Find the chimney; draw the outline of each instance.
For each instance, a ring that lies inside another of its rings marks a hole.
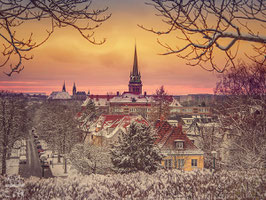
[[[144,95],[146,98],[147,93],[145,90]]]
[[[117,96],[121,95],[120,94],[118,90],[117,92]]]
[[[178,129],[182,135],[182,122],[180,121],[178,121]]]

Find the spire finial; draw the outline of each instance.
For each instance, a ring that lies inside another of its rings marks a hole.
[[[134,59],[133,70],[133,74],[134,76],[138,76],[138,65],[137,54],[136,41],[135,43],[135,48]]]
[[[66,92],[65,81],[64,79],[63,89],[62,87],[62,92]]]

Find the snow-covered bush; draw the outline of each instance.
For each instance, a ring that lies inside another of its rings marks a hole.
[[[70,199],[81,200],[87,200],[114,199],[118,200],[123,199],[148,199],[152,200],[156,199],[195,199],[199,200],[214,199],[266,199],[265,182],[265,171],[223,171],[212,173],[208,171],[199,171],[185,172],[177,170],[159,170],[153,174],[148,174],[144,172],[140,172],[125,174],[104,175],[92,174],[88,176],[82,176],[78,175],[66,178],[34,179],[28,179],[14,190],[14,194],[10,189],[8,195],[3,196],[5,190],[9,189],[2,186],[2,182],[10,181],[6,176],[1,178],[0,194],[2,194],[3,199],[13,199],[17,192],[22,190],[23,197],[14,199],[38,199],[44,200],[57,199],[72,200]]]
[[[0,176],[0,199],[23,199],[25,190],[24,189],[24,179],[18,176]]]

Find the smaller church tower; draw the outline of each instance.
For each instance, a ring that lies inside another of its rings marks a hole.
[[[65,82],[64,80],[63,89],[62,87],[62,92],[66,92]]]
[[[136,44],[135,46],[135,52],[134,57],[133,70],[130,74],[129,88],[129,92],[135,94],[142,94],[142,84],[141,77],[140,73],[138,69],[138,64],[137,55]]]
[[[76,95],[76,86],[74,81],[73,88],[72,92],[73,96]]]

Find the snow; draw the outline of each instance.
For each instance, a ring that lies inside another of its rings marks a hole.
[[[73,169],[72,165],[67,162],[67,173],[65,173],[65,164],[63,159],[61,157],[61,163],[58,163],[58,159],[57,157],[55,158],[51,158],[53,157],[49,156],[48,160],[49,164],[51,160],[52,164],[50,164],[50,169],[52,173],[53,176],[56,177],[66,177],[70,175],[74,175],[79,173],[74,169]]]
[[[17,175],[19,172],[19,159],[8,159],[6,165],[7,163],[7,175],[11,176],[12,175]]]
[[[11,151],[10,159],[11,158],[18,158],[19,156],[20,150],[18,149],[14,149],[14,147]]]
[[[24,199],[40,199],[44,200],[55,199],[74,199],[78,200],[93,199],[138,199],[136,200],[149,199],[151,200],[156,199],[195,199],[199,200],[214,199],[265,199],[266,192],[264,188],[265,180],[263,171],[218,171],[214,173],[207,171],[199,171],[185,172],[177,170],[160,170],[152,174],[148,174],[143,172],[139,172],[126,174],[115,174],[103,175],[93,174],[88,176],[78,175],[74,175],[62,178],[42,179],[31,178],[24,180],[19,177],[0,177],[0,199],[15,199],[22,194]]]

